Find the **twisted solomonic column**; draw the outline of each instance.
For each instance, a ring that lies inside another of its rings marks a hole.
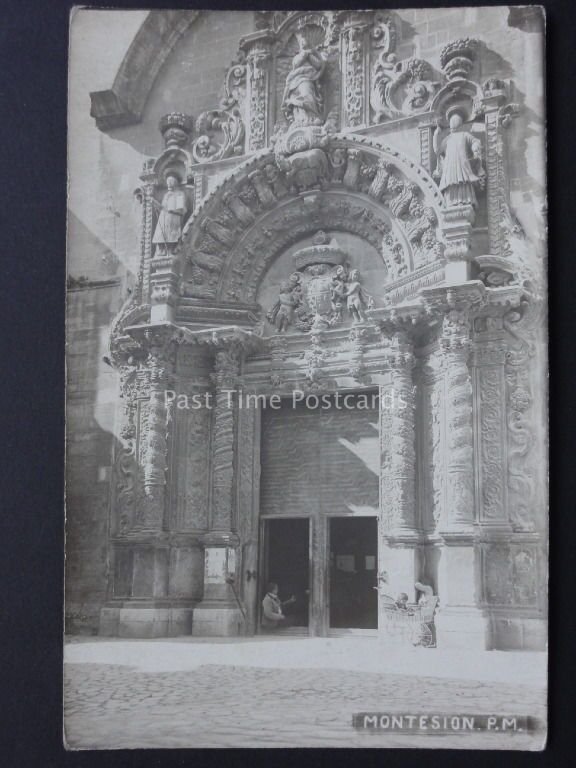
[[[416,526],[415,497],[416,458],[415,449],[415,402],[412,372],[414,365],[414,356],[412,346],[406,333],[400,331],[393,334],[392,341],[387,357],[391,373],[390,382],[381,387],[380,418],[381,452],[381,523],[383,535],[395,537],[414,536]]]
[[[144,494],[138,516],[137,526],[143,529],[159,531],[163,528],[168,452],[168,433],[170,426],[171,416],[166,406],[165,391],[173,386],[173,380],[175,360],[173,345],[165,335],[152,333],[149,342],[149,398],[141,418],[142,444],[142,461]]]
[[[467,310],[452,309],[443,317],[441,344],[445,363],[446,385],[447,451],[447,518],[445,522],[448,531],[454,532],[470,530],[474,523],[473,429],[472,414],[472,384],[468,361],[471,349],[470,330],[470,322]]]

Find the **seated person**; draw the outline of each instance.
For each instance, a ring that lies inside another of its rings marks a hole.
[[[278,593],[279,589],[278,584],[274,582],[270,582],[267,587],[267,592],[262,603],[262,627],[269,629],[275,629],[281,626],[286,626],[286,617],[283,612],[283,605],[292,603],[296,600],[293,596],[288,600],[283,602],[279,600]]]

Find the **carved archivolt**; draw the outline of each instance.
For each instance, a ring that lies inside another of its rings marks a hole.
[[[262,152],[236,169],[204,202],[185,227],[183,248],[188,262],[189,295],[229,301],[253,301],[261,278],[278,253],[294,242],[321,229],[349,231],[363,237],[380,251],[391,281],[443,257],[437,229],[442,201],[437,187],[426,171],[394,151],[384,148],[375,141],[358,137],[328,136],[320,126],[296,126],[272,152]]]

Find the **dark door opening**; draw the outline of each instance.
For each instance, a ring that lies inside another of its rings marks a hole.
[[[330,615],[330,628],[347,628],[378,629],[378,594],[376,589],[378,568],[377,557],[377,519],[373,517],[358,517],[352,518],[332,517],[329,522],[330,568],[329,591]]]
[[[264,520],[265,547],[264,552],[264,573],[265,579],[261,591],[261,599],[263,599],[269,582],[276,582],[279,587],[279,598],[284,602],[294,597],[295,601],[284,605],[283,610],[287,620],[279,626],[279,630],[295,627],[306,629],[309,625],[310,568],[310,543],[309,520],[300,518],[283,518]]]

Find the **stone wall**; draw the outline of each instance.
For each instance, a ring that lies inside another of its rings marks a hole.
[[[69,291],[67,311],[67,398],[66,407],[67,429],[66,482],[66,626],[68,631],[94,633],[97,629],[100,609],[106,597],[111,465],[113,460],[115,411],[118,395],[116,373],[101,360],[107,349],[110,322],[118,309],[120,286],[117,280],[106,285],[80,287]]]

